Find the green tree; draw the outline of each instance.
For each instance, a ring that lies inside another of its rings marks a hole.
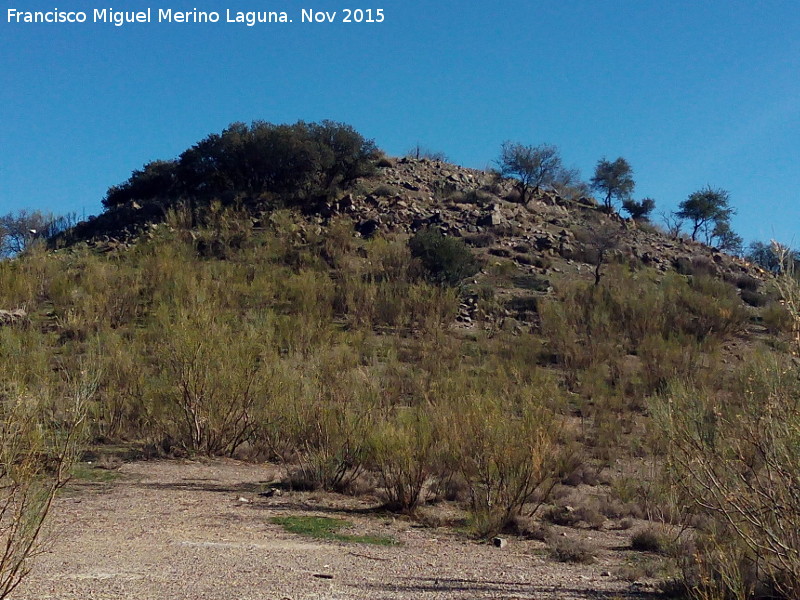
[[[623,200],[622,205],[623,210],[627,212],[633,220],[649,221],[650,215],[655,208],[656,203],[654,199],[650,198],[644,198],[644,200],[638,201],[631,199]]]
[[[130,178],[122,184],[110,187],[102,204],[107,207],[116,206],[133,201],[149,200],[161,196],[168,196],[173,190],[177,180],[176,166],[177,162],[173,160],[166,161],[162,160],[157,160],[145,164],[142,169],[133,171]]]
[[[595,190],[604,194],[604,204],[607,211],[611,212],[613,207],[611,201],[615,199],[622,202],[630,198],[635,186],[632,167],[624,158],[620,157],[612,162],[602,158],[596,166],[595,173],[591,180],[591,187]]]
[[[696,240],[698,233],[703,232],[707,243],[711,244],[715,228],[722,227],[726,224],[729,225],[731,216],[736,212],[729,206],[730,193],[722,189],[714,189],[709,186],[693,193],[679,205],[679,210],[675,214],[678,218],[690,221],[692,228],[691,240]]]
[[[103,204],[108,208],[125,204],[133,200],[173,203],[182,198],[206,200],[240,195],[255,198],[267,193],[294,202],[327,196],[351,185],[357,178],[371,174],[380,153],[373,141],[367,140],[348,125],[331,121],[277,125],[256,120],[250,125],[235,122],[218,134],[211,134],[181,154],[177,160],[154,161],[133,172],[128,180],[109,189]]]
[[[563,170],[562,161],[557,147],[552,145],[544,144],[537,146],[528,146],[507,141],[502,144],[500,157],[497,162],[500,168],[500,173],[505,177],[512,177],[517,179],[516,189],[520,192],[520,203],[526,203],[532,194],[538,192],[541,186],[552,184]]]
[[[729,222],[724,221],[716,224],[711,234],[716,246],[721,250],[740,256],[743,252],[743,238],[737,234],[732,230]]]

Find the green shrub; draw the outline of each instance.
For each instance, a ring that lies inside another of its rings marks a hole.
[[[420,260],[430,279],[436,283],[453,286],[478,272],[479,266],[476,259],[461,239],[444,236],[437,228],[426,228],[417,232],[409,241],[409,246],[412,256]]]
[[[480,536],[488,537],[504,530],[527,503],[541,504],[562,474],[564,451],[557,443],[561,422],[550,409],[548,400],[542,397],[542,392],[531,386],[519,386],[515,391],[509,382],[499,378],[483,389],[477,381],[459,383],[438,391],[451,399],[437,413],[447,421],[441,426],[442,438],[449,441],[448,450],[451,466],[462,473],[469,486],[473,527]],[[499,390],[490,386],[503,385]]]
[[[785,306],[777,302],[772,302],[762,309],[761,313],[762,321],[770,333],[777,334],[791,332],[794,325],[794,321],[789,311]]]
[[[73,467],[82,451],[86,433],[86,405],[94,393],[96,384],[95,366],[87,363],[83,374],[75,376],[71,381],[39,381],[30,388],[8,377],[7,371],[0,374],[0,541],[4,548],[0,563],[0,598],[6,598],[32,570],[34,557],[46,551],[47,545],[43,542],[44,528],[57,493],[68,481]]]
[[[163,306],[156,316],[157,336],[150,340],[149,353],[154,373],[149,392],[151,405],[165,435],[174,438],[185,450],[209,455],[222,454],[231,455],[253,435],[256,425],[254,413],[263,410],[259,405],[271,397],[271,364],[276,358],[266,347],[272,332],[256,323],[230,324],[214,313],[214,307],[205,305],[190,312],[184,309],[171,313]]]
[[[757,360],[742,373],[740,388],[722,398],[706,390],[676,385],[670,388],[665,398],[654,404],[653,411],[667,439],[667,466],[680,506],[692,508],[696,518],[703,519],[710,534],[703,549],[696,554],[700,571],[697,596],[714,577],[725,594],[736,594],[747,585],[741,568],[742,564],[758,565],[759,579],[775,589],[778,598],[796,598],[800,592],[800,547],[796,534],[800,526],[800,506],[795,487],[800,477],[800,418],[797,411],[797,400],[800,396],[796,367],[790,367],[774,357],[765,357]]]
[[[377,471],[387,497],[387,505],[390,509],[413,512],[420,502],[423,489],[435,470],[436,433],[429,413],[433,407],[424,405],[419,407],[397,409],[390,416],[375,427],[370,437],[370,458]]]

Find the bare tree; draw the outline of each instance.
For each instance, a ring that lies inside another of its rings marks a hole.
[[[681,234],[685,221],[684,219],[677,215],[677,213],[663,211],[660,214],[661,219],[665,226],[669,235],[674,238],[678,238]]]
[[[28,249],[35,240],[42,239],[48,239],[68,229],[76,224],[77,220],[75,213],[59,216],[49,213],[22,209],[14,213],[9,213],[0,217],[0,255],[10,256],[21,253]]]
[[[526,203],[532,194],[537,193],[542,186],[552,184],[564,171],[561,158],[557,147],[552,145],[544,144],[537,146],[528,146],[507,141],[502,144],[501,154],[497,162],[502,176],[517,178],[516,189],[520,192],[520,203]]]
[[[418,143],[406,153],[406,156],[417,160],[424,159],[435,161],[448,162],[450,158],[443,152],[430,150]]]
[[[595,286],[599,286],[602,276],[602,267],[606,262],[610,253],[617,249],[619,246],[621,234],[621,229],[613,223],[604,223],[592,232],[592,237],[589,243],[589,247],[594,251],[595,279]]]

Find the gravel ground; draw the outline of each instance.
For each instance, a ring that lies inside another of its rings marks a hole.
[[[542,543],[511,538],[503,549],[474,542],[446,529],[422,528],[404,520],[371,513],[368,502],[328,494],[296,493],[266,498],[257,493],[276,475],[272,467],[225,461],[206,462],[150,461],[122,465],[120,478],[110,483],[77,483],[59,498],[52,515],[52,548],[37,558],[33,571],[12,597],[19,599],[108,600],[190,599],[195,600],[454,599],[542,599],[643,598],[652,589],[650,585],[632,584],[609,575],[624,559],[628,536],[622,532],[580,532],[599,548],[598,562],[592,565],[558,564],[547,556]],[[354,524],[352,533],[391,535],[402,545],[385,546],[319,541],[294,535],[269,522],[270,516],[321,515],[346,518]]]

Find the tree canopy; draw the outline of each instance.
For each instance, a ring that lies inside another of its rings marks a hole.
[[[331,121],[316,123],[299,122],[292,125],[277,125],[257,120],[250,125],[235,122],[219,134],[211,134],[184,152],[175,160],[156,160],[133,172],[128,180],[109,189],[103,203],[108,208],[134,201],[170,200],[183,197],[205,199],[230,193],[256,196],[267,194],[298,199],[327,195],[338,187],[347,187],[356,179],[371,172],[379,152],[373,141],[367,140],[348,125]]]
[[[699,232],[704,234],[706,243],[710,244],[715,235],[715,229],[718,235],[724,232],[726,223],[729,227],[731,217],[735,212],[729,205],[730,193],[723,189],[714,189],[709,186],[693,193],[679,205],[679,210],[675,214],[678,218],[690,221],[692,228],[691,239],[696,240]]]
[[[602,158],[598,163],[595,170],[595,174],[591,180],[591,187],[604,195],[604,204],[608,213],[613,209],[612,200],[623,202],[630,198],[635,186],[632,167],[624,158],[620,157],[612,162]]]
[[[650,215],[655,208],[656,204],[655,200],[651,198],[645,198],[640,201],[629,199],[623,200],[622,205],[623,210],[627,212],[632,219],[639,221],[649,221]]]

